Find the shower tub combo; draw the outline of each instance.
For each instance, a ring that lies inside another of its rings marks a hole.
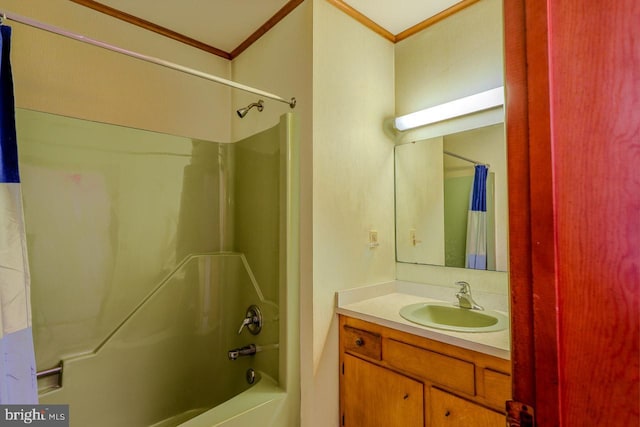
[[[164,212],[156,206],[152,209],[165,218],[162,226],[149,225],[150,233],[135,233],[148,225],[149,217],[117,211],[134,207],[123,207],[122,175],[123,162],[116,162],[117,178],[105,173],[103,183],[84,170],[105,161],[104,149],[85,141],[96,132],[128,132],[132,130],[21,110],[17,117],[21,135],[26,227],[31,234],[30,245],[35,344],[39,370],[60,359],[60,368],[48,371],[39,381],[41,404],[70,404],[70,426],[170,427],[179,425],[197,427],[262,425],[267,426],[294,425],[297,415],[296,346],[287,346],[297,336],[296,155],[292,142],[295,129],[292,113],[282,117],[280,124],[243,142],[212,147],[205,142],[193,142],[193,151],[173,156],[183,184],[173,189],[180,203]],[[143,259],[161,242],[169,249],[156,252],[164,274],[140,273],[153,263]],[[81,129],[83,143],[75,146],[73,135],[42,143],[59,129],[66,132],[70,126]],[[86,194],[96,194],[103,187],[105,203],[79,196],[77,184],[93,182]],[[113,148],[113,135],[109,135],[109,155],[131,157],[141,154]],[[142,192],[158,191],[156,204],[172,193],[140,186]],[[88,216],[87,224],[72,220],[72,209]],[[113,246],[127,254],[126,259],[106,255]],[[85,257],[91,233],[98,235],[90,245],[101,248]],[[58,228],[70,240],[51,242]],[[214,195],[218,200],[207,210],[203,198]],[[56,201],[50,204],[43,192],[57,192]],[[144,158],[169,174],[166,164]],[[74,156],[67,150],[82,152],[81,160],[66,160]],[[216,157],[216,165],[203,167],[203,160]],[[264,211],[265,194],[271,197],[269,212]],[[130,199],[150,203],[137,193]],[[50,274],[53,263],[62,277]],[[108,268],[94,260],[102,255]],[[267,152],[269,166],[261,163]],[[168,269],[167,253],[174,262]],[[205,148],[205,157],[194,154]],[[56,157],[48,150],[61,150]],[[50,209],[41,214],[43,204]]]

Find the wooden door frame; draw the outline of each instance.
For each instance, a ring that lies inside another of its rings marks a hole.
[[[640,338],[640,257],[638,215],[640,208],[638,165],[640,161],[640,89],[637,84],[640,73],[640,34],[637,30],[640,8],[638,0],[623,0],[614,3],[523,0],[504,0],[506,107],[509,195],[513,389],[514,399],[534,407],[538,426],[621,424],[635,426],[640,418],[638,378]]]
[[[548,52],[547,47],[547,17],[546,2],[521,0],[504,1],[506,120],[509,196],[510,295],[512,335],[513,399],[534,406],[536,420],[544,420],[544,425],[559,425],[558,355],[556,277],[551,149]]]

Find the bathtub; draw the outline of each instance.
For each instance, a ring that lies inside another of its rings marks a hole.
[[[231,399],[213,408],[202,413],[179,425],[186,427],[245,427],[253,425],[264,427],[269,426],[278,427],[286,425],[286,417],[283,413],[287,393],[278,386],[277,382],[262,373],[259,380],[250,388]],[[164,427],[164,425],[152,426],[155,427]]]

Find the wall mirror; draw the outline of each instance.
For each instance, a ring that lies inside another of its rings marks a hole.
[[[467,236],[467,222],[470,197],[476,163],[489,165],[486,184],[487,207],[486,226],[487,270],[507,271],[508,261],[508,215],[507,192],[506,144],[503,123],[492,125],[465,131],[397,145],[395,151],[396,262],[456,267],[465,267],[465,259]]]

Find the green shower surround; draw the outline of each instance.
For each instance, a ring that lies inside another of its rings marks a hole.
[[[38,370],[55,366],[61,359],[93,353],[109,337],[152,291],[176,272],[176,268],[192,256],[225,252],[244,253],[264,299],[278,304],[280,224],[280,160],[278,126],[234,144],[208,142],[18,109],[17,118],[23,196],[32,282],[33,327]],[[267,372],[277,378],[278,359],[276,350],[262,358]],[[232,333],[236,333],[246,308],[229,304],[235,313]],[[261,335],[270,343],[278,342],[278,322]],[[236,273],[219,285],[226,287],[237,278]],[[244,344],[255,341],[243,332]],[[166,301],[168,310],[177,301]]]
[[[277,126],[232,144],[235,168],[234,179],[234,248],[245,254],[253,272],[260,278],[259,282],[267,299],[278,301],[278,290],[279,272],[277,267],[280,258],[281,212],[278,201],[280,197],[280,159],[281,155],[280,144],[280,130]]]

